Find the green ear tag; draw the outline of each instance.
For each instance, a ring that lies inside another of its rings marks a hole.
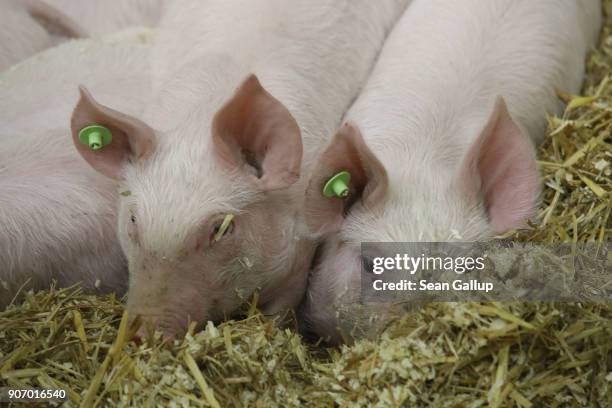
[[[348,185],[351,179],[351,175],[346,171],[342,171],[331,178],[325,185],[323,191],[323,195],[328,198],[337,197],[343,198],[347,197],[349,193],[349,189]]]
[[[92,150],[98,150],[111,143],[112,139],[112,134],[109,129],[103,126],[99,125],[92,125],[84,128],[79,132],[79,139],[81,143],[88,146]]]

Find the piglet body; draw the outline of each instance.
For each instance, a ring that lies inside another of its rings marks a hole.
[[[136,29],[99,39],[86,39],[63,44],[39,54],[0,76],[0,308],[9,303],[19,288],[29,280],[26,289],[44,289],[55,279],[60,287],[81,282],[86,291],[99,293],[113,291],[121,294],[127,289],[127,265],[116,236],[117,184],[91,169],[76,152],[69,137],[69,118],[77,96],[76,85],[82,83],[96,90],[103,101],[114,104],[133,114],[140,114],[150,90],[148,61],[151,35],[149,30]]]
[[[585,56],[598,37],[601,21],[599,0],[469,0],[465,1],[415,0],[407,10],[388,39],[369,81],[346,117],[349,123],[340,130],[321,158],[321,163],[314,172],[306,198],[307,222],[312,231],[327,237],[320,261],[313,274],[303,311],[306,322],[316,334],[339,340],[337,327],[345,322],[337,320],[337,306],[355,301],[359,293],[361,263],[359,242],[383,242],[450,241],[456,240],[479,241],[510,230],[523,227],[534,212],[539,191],[539,181],[533,143],[542,140],[546,125],[546,114],[560,113],[561,105],[555,94],[556,89],[576,94],[582,84]],[[346,169],[353,174],[351,197],[345,202],[338,198],[327,199],[321,195],[322,186],[334,173]]]

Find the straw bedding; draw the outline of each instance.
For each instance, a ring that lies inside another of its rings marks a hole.
[[[24,300],[0,313],[0,387],[66,389],[69,399],[67,406],[293,406],[328,406],[541,407],[612,407],[612,304],[492,303],[433,303],[390,324],[375,340],[360,340],[349,346],[330,348],[304,341],[295,331],[280,328],[251,308],[243,320],[226,322],[195,333],[192,328],[184,340],[164,345],[159,337],[139,345],[129,340],[133,328],[128,327],[121,301],[112,296],[100,297],[82,295],[77,287],[24,294]],[[546,190],[536,226],[515,238],[537,242],[609,242],[612,229],[612,30],[609,17],[599,46],[590,59],[583,96],[559,94],[569,105],[563,116],[550,118],[549,135],[538,153]],[[612,12],[612,0],[604,1],[608,12]]]

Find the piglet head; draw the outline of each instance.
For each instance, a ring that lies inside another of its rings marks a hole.
[[[130,277],[127,308],[132,317],[142,315],[145,325],[152,325],[170,335],[181,333],[191,321],[203,322],[220,319],[233,313],[258,290],[262,311],[272,314],[297,305],[304,290],[310,245],[296,238],[294,226],[297,204],[292,203],[296,195],[292,188],[300,174],[302,147],[299,127],[289,111],[263,88],[255,76],[250,76],[222,107],[208,117],[198,117],[197,127],[189,123],[162,136],[141,121],[100,105],[84,88],[72,118],[73,139],[78,151],[93,168],[108,176],[119,180],[121,196],[118,225],[119,237],[129,263]],[[102,149],[92,150],[78,140],[80,130],[92,124],[102,125],[112,131],[112,141]],[[292,273],[298,263],[304,263],[301,274]]]
[[[358,127],[348,124],[339,131],[321,157],[309,183],[305,203],[306,220],[311,231],[326,238],[310,283],[308,299],[316,299],[306,305],[308,320],[322,332],[335,336],[328,309],[320,306],[335,303],[342,294],[343,300],[354,301],[359,292],[361,265],[372,261],[360,253],[360,242],[472,241],[484,240],[511,230],[525,227],[528,219],[533,215],[539,193],[539,179],[534,150],[531,142],[511,118],[504,100],[500,97],[496,101],[492,114],[466,155],[455,165],[447,163],[419,161],[418,165],[405,161],[390,172],[365,143]],[[342,170],[353,174],[348,197],[325,197],[322,193],[323,187],[332,176]]]

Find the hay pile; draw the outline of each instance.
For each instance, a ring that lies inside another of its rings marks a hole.
[[[279,329],[254,311],[245,320],[213,325],[170,346],[162,346],[159,339],[152,345],[138,345],[127,341],[130,330],[122,316],[122,304],[111,297],[101,298],[79,295],[76,288],[30,294],[23,305],[0,314],[0,384],[16,387],[34,386],[66,389],[73,403],[85,406],[294,406],[394,406],[411,402],[419,406],[519,406],[523,407],[572,406],[606,407],[610,400],[612,333],[610,306],[551,305],[545,304],[438,304],[406,317],[390,326],[378,341],[360,341],[352,346],[326,350],[305,343],[292,331]]]
[[[68,406],[291,406],[423,406],[446,407],[512,406],[521,407],[612,407],[612,305],[520,303],[506,304],[434,304],[391,324],[377,341],[362,340],[337,350],[305,343],[294,331],[280,329],[252,309],[243,321],[232,321],[216,326],[209,324],[204,331],[188,334],[185,339],[165,346],[158,337],[152,344],[133,344],[121,302],[113,297],[84,296],[75,288],[26,294],[24,302],[0,313],[0,386],[58,388],[68,391]],[[596,53],[591,57],[584,96],[559,95],[570,104],[563,117],[550,119],[550,135],[539,153],[546,186],[538,227],[516,236],[520,239],[547,242],[610,241],[612,226],[612,35],[609,23]],[[606,0],[606,7],[612,12],[612,0]]]

